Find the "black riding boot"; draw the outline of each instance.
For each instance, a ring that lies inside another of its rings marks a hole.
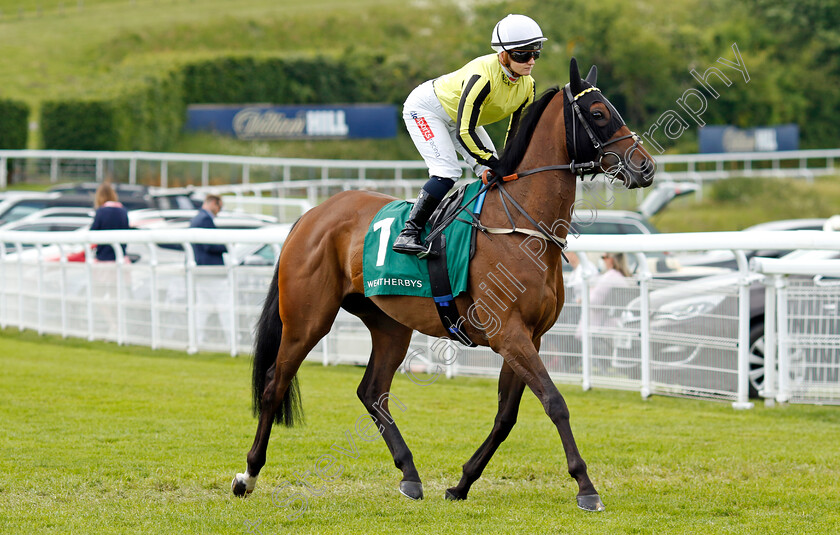
[[[407,220],[404,228],[394,242],[392,248],[395,252],[405,254],[416,255],[427,250],[420,239],[420,235],[430,217],[441,201],[438,199],[431,197],[427,191],[421,190]]]

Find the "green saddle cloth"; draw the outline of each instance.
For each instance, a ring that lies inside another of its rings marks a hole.
[[[432,297],[427,261],[414,256],[396,253],[390,247],[403,228],[413,205],[405,201],[393,201],[382,208],[372,220],[365,238],[363,258],[363,273],[365,296],[386,295],[402,295]],[[465,291],[467,286],[469,257],[471,246],[472,226],[456,219],[443,232],[446,242],[447,265],[449,272],[452,295],[456,296]],[[467,185],[462,202],[463,207],[478,191],[483,186],[479,180]],[[428,224],[420,236],[423,240],[432,227]],[[470,216],[463,212],[457,219],[469,220]],[[465,211],[471,211],[468,207]]]

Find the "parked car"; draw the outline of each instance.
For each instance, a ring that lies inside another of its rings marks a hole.
[[[682,266],[702,266],[726,268],[736,270],[737,264],[734,253],[730,250],[714,250],[696,254],[683,254],[677,257]],[[767,231],[788,231],[811,230],[823,230],[827,219],[823,218],[806,218],[802,219],[790,219],[761,223],[744,229],[740,232]],[[744,251],[747,259],[757,256],[771,258],[778,258],[792,251],[788,250],[765,250]]]
[[[192,218],[198,213],[198,209],[146,209],[129,212],[129,223],[132,228],[156,228],[162,225],[173,228],[187,228]],[[238,212],[222,211],[213,219],[218,228],[258,228],[267,224],[277,223],[277,219],[270,216]]]
[[[18,231],[41,232],[71,231],[82,230],[89,228],[92,222],[92,217],[50,217],[42,219],[27,217],[19,220],[0,225],[0,231]],[[11,242],[6,242],[5,244],[8,251],[16,251],[16,244]],[[22,249],[28,249],[35,246],[31,244],[21,244]]]
[[[94,182],[61,184],[51,188],[50,192],[59,193],[60,197],[53,206],[93,206],[96,189],[102,184]],[[156,207],[147,187],[138,185],[111,183],[124,207],[128,210],[146,209]]]
[[[87,217],[92,219],[95,215],[95,211],[93,207],[69,206],[62,206],[60,207],[44,208],[20,219],[17,221],[35,221],[48,218],[83,217]]]
[[[204,198],[204,194],[200,194],[196,192],[191,188],[149,188],[149,193],[153,200],[154,208],[161,210],[170,210],[174,209],[185,210],[194,210],[200,208]]]
[[[0,204],[0,225],[20,219],[50,206],[52,202],[60,197],[60,193],[50,193],[19,191],[8,191]]]
[[[690,385],[695,377],[697,389],[733,389],[736,378],[737,361],[721,362],[722,355],[737,355],[737,349],[733,347],[723,351],[719,349],[737,339],[738,333],[736,295],[741,273],[731,272],[679,283],[650,292],[651,361],[655,373],[666,377],[670,374],[681,374],[680,384]],[[757,397],[764,385],[764,341],[765,285],[759,281],[750,285],[749,300],[750,315],[749,360],[750,397]],[[612,357],[618,365],[633,366],[640,353],[640,340],[636,337],[623,335],[615,337]],[[637,331],[640,327],[640,298],[636,298],[624,307],[617,318],[618,330]],[[793,251],[783,258],[805,260],[840,259],[840,251],[808,251]],[[709,384],[699,378],[698,369],[722,367],[734,370],[730,377],[718,379],[717,384]],[[814,311],[814,321],[818,321],[819,314],[837,316],[837,302],[825,303],[826,311]],[[840,323],[835,322],[835,334],[840,336]]]
[[[184,229],[189,227],[190,220],[195,216],[198,210],[142,210],[129,213],[129,221],[132,228],[141,229]],[[216,227],[220,229],[255,229],[269,226],[278,228],[278,235],[286,236],[292,225],[278,225],[272,217],[223,211],[218,214],[214,220]],[[155,253],[160,263],[183,263],[185,259],[184,250],[182,244],[155,244]],[[146,245],[130,244],[128,248],[128,253],[140,256],[142,262],[148,261],[150,254]],[[243,251],[241,256],[229,257],[229,261],[239,263],[249,254]]]

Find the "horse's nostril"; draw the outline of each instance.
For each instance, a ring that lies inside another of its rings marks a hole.
[[[653,175],[655,170],[655,166],[653,162],[649,159],[645,159],[641,166],[641,170],[642,174],[645,178],[649,177]]]

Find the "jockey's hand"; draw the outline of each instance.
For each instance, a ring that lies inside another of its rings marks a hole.
[[[485,183],[490,181],[495,177],[500,177],[505,175],[500,168],[500,162],[496,156],[491,156],[487,161],[486,166],[490,168],[486,170],[482,173],[482,178]]]

